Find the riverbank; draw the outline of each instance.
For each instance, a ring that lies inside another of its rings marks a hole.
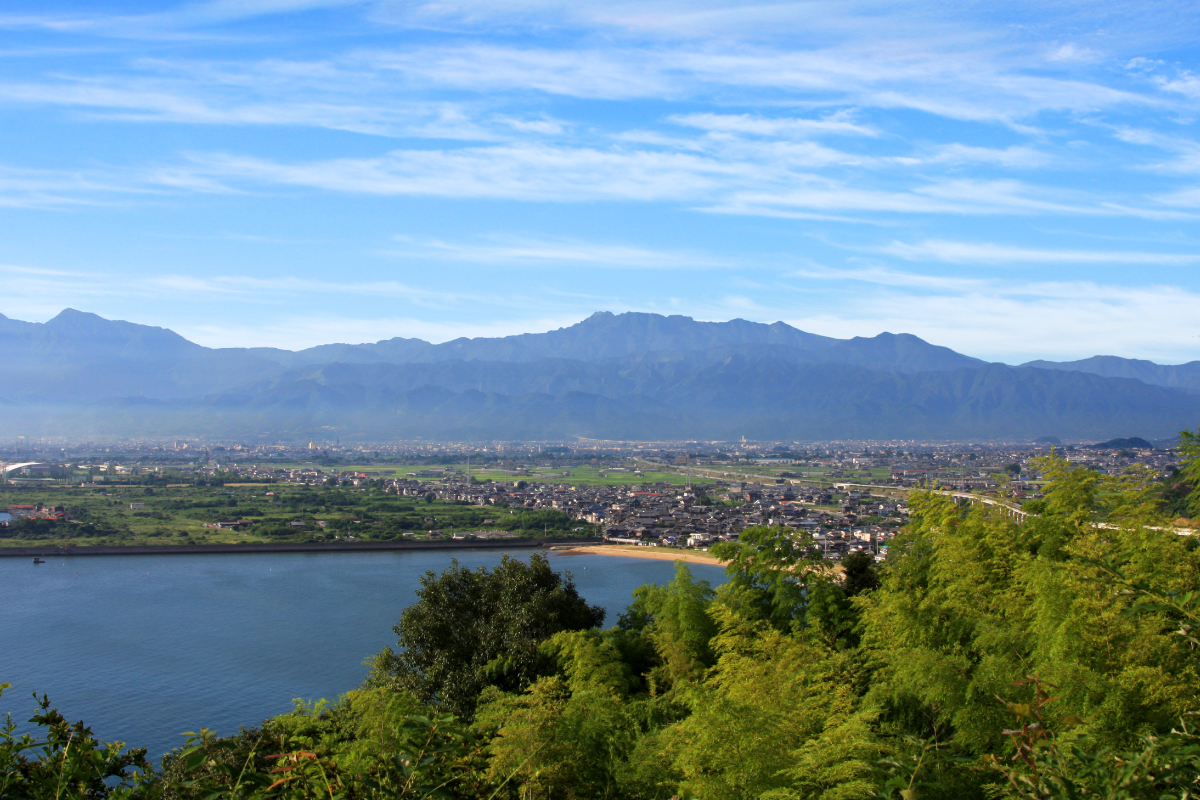
[[[612,545],[596,544],[570,547],[565,548],[560,546],[554,548],[553,553],[560,555],[599,555],[620,556],[658,560],[681,561],[692,563],[700,563],[719,566],[725,563],[720,560],[704,552],[687,552],[666,548],[649,547],[633,545]]]
[[[50,544],[25,547],[0,547],[0,557],[43,557],[107,555],[161,555],[278,553],[368,552],[381,551],[424,551],[431,550],[533,548],[557,545],[598,544],[600,540],[595,538],[507,538],[434,541],[364,541],[244,543],[178,545],[142,545],[58,546]]]

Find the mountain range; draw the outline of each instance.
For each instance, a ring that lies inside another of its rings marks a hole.
[[[1108,356],[1070,362],[1037,361],[1015,367],[982,361],[905,333],[838,339],[807,333],[783,323],[703,322],[682,316],[599,312],[575,325],[544,333],[432,343],[399,337],[370,344],[329,344],[298,351],[269,348],[205,348],[171,331],[68,309],[44,324],[0,318],[0,435],[133,436],[204,436],[255,440],[424,438],[453,440],[590,438],[599,439],[931,439],[1019,440],[1050,436],[1079,441],[1127,436],[1170,437],[1200,423],[1200,361],[1174,366]]]

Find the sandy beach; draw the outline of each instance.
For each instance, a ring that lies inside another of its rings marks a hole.
[[[578,555],[583,554],[621,556],[659,560],[682,561],[690,563],[701,563],[717,565],[725,563],[706,553],[690,553],[669,549],[663,549],[633,545],[592,545],[566,548],[554,548],[552,552],[561,555]]]

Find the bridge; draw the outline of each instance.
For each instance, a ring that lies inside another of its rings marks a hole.
[[[978,502],[1003,509],[1009,516],[1020,522],[1030,516],[1030,512],[1025,511],[1019,506],[988,496],[971,493],[942,490],[932,490],[937,494],[951,497],[957,501]]]

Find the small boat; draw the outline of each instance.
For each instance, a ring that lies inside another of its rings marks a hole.
[[[33,564],[40,564],[47,563],[42,559],[38,557],[34,557],[33,560]]]

